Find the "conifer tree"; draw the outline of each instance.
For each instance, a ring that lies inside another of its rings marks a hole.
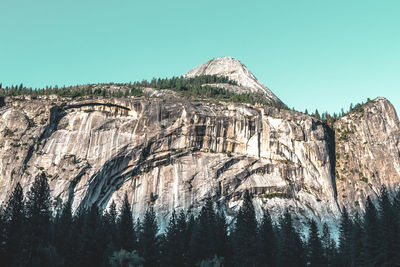
[[[364,214],[363,225],[365,233],[364,238],[364,262],[365,266],[376,266],[379,258],[380,245],[379,242],[379,229],[378,212],[375,206],[372,202],[368,196],[366,203],[365,213]]]
[[[211,197],[207,197],[204,205],[201,210],[199,216],[194,220],[190,244],[190,251],[191,265],[194,265],[203,259],[209,259],[213,258],[216,252],[214,240],[215,236],[215,220],[216,215],[214,210],[213,203]]]
[[[74,248],[73,233],[73,220],[71,206],[71,201],[67,201],[63,206],[62,211],[61,209],[61,214],[55,222],[55,226],[54,243],[57,250],[64,258],[65,263],[70,263],[74,257],[73,252],[74,254],[73,246]]]
[[[5,224],[7,236],[7,241],[5,251],[7,265],[16,266],[25,264],[24,260],[26,259],[27,255],[24,253],[26,249],[25,246],[25,226],[26,228],[25,222],[26,222],[24,206],[24,199],[23,190],[20,184],[18,182],[7,204],[4,216],[5,216]]]
[[[305,255],[301,238],[296,230],[293,225],[293,221],[290,214],[288,210],[286,210],[283,217],[280,221],[279,239],[278,266],[305,266],[306,262]]]
[[[131,207],[129,203],[127,193],[125,193],[124,200],[120,210],[120,216],[118,220],[118,225],[120,248],[124,249],[131,252],[137,248],[137,239],[136,234],[134,229],[132,212]]]
[[[323,251],[323,247],[320,238],[317,225],[315,221],[316,220],[312,220],[311,219],[309,228],[308,251],[308,266],[321,266],[325,265],[325,261]]]
[[[393,199],[392,203],[393,211],[395,218],[395,227],[394,231],[396,236],[396,240],[394,245],[393,246],[396,252],[400,251],[400,188],[399,188],[396,193]],[[395,265],[400,266],[400,253],[396,253],[396,255],[394,261],[393,261]]]
[[[352,230],[352,222],[347,211],[345,207],[343,207],[343,209],[341,217],[340,228],[339,243],[340,263],[344,266],[350,266],[351,262],[351,252]]]
[[[228,239],[228,235],[227,231],[228,227],[225,215],[223,211],[219,211],[221,212],[216,213],[215,232],[215,255],[216,255],[221,258],[222,257],[226,257],[227,253]]]
[[[324,250],[325,266],[334,266],[335,264],[336,250],[336,246],[335,242],[331,237],[331,235],[327,224],[325,222],[323,225],[323,230],[321,240],[323,247]]]
[[[258,262],[257,266],[275,266],[276,264],[277,243],[276,236],[271,217],[267,209],[264,213],[258,232]]]
[[[380,244],[379,243],[380,250],[378,263],[382,266],[394,266],[398,258],[396,249],[398,240],[397,241],[396,217],[392,207],[389,194],[386,188],[382,187],[380,194],[379,201],[379,215],[380,213],[379,222],[380,234],[379,238]]]
[[[143,256],[145,260],[144,266],[149,267],[154,266],[158,266],[159,262],[159,244],[157,236],[158,228],[155,216],[154,210],[151,206],[146,212],[143,220],[142,227],[139,240],[139,248],[141,252],[141,256]]]
[[[98,208],[96,204],[93,204],[88,211],[84,215],[84,221],[82,227],[82,234],[80,242],[81,257],[79,260],[79,265],[84,266],[100,266],[103,261],[102,254],[105,249],[104,236],[103,232],[101,216]]]
[[[43,261],[47,261],[48,254],[46,255],[50,239],[49,231],[50,227],[51,211],[50,209],[51,205],[49,185],[47,181],[46,175],[43,173],[36,177],[30,190],[27,194],[26,209],[26,215],[29,222],[27,226],[27,233],[28,242],[27,240],[28,250],[28,256],[29,264],[32,265],[42,264]]]
[[[185,258],[184,260],[185,244],[185,240],[184,233],[186,226],[182,221],[178,222],[178,218],[176,216],[175,210],[174,210],[169,221],[166,231],[165,235],[165,239],[163,243],[163,252],[162,259],[165,266],[184,266]]]
[[[7,241],[6,238],[6,220],[4,211],[2,205],[0,208],[0,262],[6,263],[5,255],[6,257],[5,250],[5,246]]]
[[[352,226],[351,247],[351,265],[354,266],[364,266],[364,254],[363,239],[364,235],[359,214],[357,213],[356,212],[353,222]]]
[[[118,236],[119,234],[117,225],[117,221],[118,215],[115,202],[113,200],[108,210],[105,211],[103,215],[103,227],[105,231],[106,239],[107,246],[104,255],[105,260],[103,261],[108,262],[110,257],[112,257],[113,252],[117,250],[119,242],[117,241],[119,240]]]
[[[250,193],[246,190],[243,197],[243,203],[236,217],[236,222],[234,230],[232,235],[233,262],[235,266],[254,266],[257,254],[256,246],[257,228],[257,224],[254,207],[251,198]]]

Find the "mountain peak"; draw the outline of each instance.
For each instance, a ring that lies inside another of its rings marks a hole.
[[[209,75],[226,76],[230,79],[237,82],[241,90],[236,89],[230,91],[234,91],[237,93],[247,93],[258,94],[263,96],[269,101],[273,102],[282,103],[277,96],[274,95],[271,90],[261,83],[256,78],[249,70],[245,65],[238,60],[232,57],[225,56],[212,59],[201,65],[194,68],[183,76],[189,78],[202,75]]]

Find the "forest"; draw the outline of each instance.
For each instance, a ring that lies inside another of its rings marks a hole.
[[[224,76],[208,75],[202,75],[191,78],[177,77],[158,79],[154,78],[150,81],[144,80],[140,82],[126,83],[94,84],[82,86],[63,87],[59,88],[58,86],[39,89],[26,88],[23,84],[3,88],[0,83],[0,96],[15,96],[28,95],[34,98],[38,96],[49,95],[57,95],[63,97],[81,98],[84,97],[125,97],[134,96],[136,97],[143,96],[142,88],[154,88],[158,90],[168,89],[177,92],[183,97],[193,100],[204,100],[204,99],[239,103],[260,104],[287,109],[286,105],[267,102],[261,97],[257,95],[246,93],[234,93],[222,88],[210,85],[215,84],[222,84],[237,85],[237,83]],[[119,89],[109,89],[115,84]]]
[[[4,266],[205,266],[400,266],[400,192],[392,197],[386,188],[382,188],[379,196],[374,202],[368,197],[363,214],[350,214],[343,208],[336,239],[326,224],[321,227],[313,220],[309,221],[306,233],[297,230],[291,213],[287,210],[278,222],[274,222],[267,209],[258,222],[252,202],[252,195],[247,191],[243,192],[241,206],[234,221],[229,225],[224,213],[215,204],[211,197],[206,198],[200,212],[196,214],[186,211],[173,212],[167,227],[161,232],[151,202],[144,217],[139,219],[133,213],[126,194],[122,204],[118,209],[113,201],[107,210],[102,211],[95,205],[72,212],[71,202],[61,203],[51,198],[46,175],[44,173],[37,176],[28,192],[24,193],[20,183],[16,185],[9,199],[1,209],[0,218],[0,262]]]

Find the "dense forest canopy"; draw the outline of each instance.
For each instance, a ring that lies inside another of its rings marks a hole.
[[[400,192],[392,198],[384,187],[375,205],[368,197],[364,214],[350,214],[343,208],[338,243],[332,238],[330,230],[326,224],[321,227],[313,220],[309,221],[307,237],[302,235],[294,226],[293,218],[288,209],[277,222],[273,222],[267,209],[259,222],[257,221],[251,194],[246,190],[242,196],[243,202],[233,222],[229,227],[224,213],[216,207],[211,197],[206,198],[203,206],[197,215],[187,211],[173,212],[166,229],[160,232],[151,202],[144,217],[136,220],[126,194],[122,205],[118,208],[113,201],[108,210],[102,211],[95,205],[87,209],[79,209],[73,214],[70,201],[63,204],[51,198],[46,175],[42,174],[37,176],[29,191],[25,194],[18,183],[9,199],[0,212],[0,262],[5,266],[400,266]]]

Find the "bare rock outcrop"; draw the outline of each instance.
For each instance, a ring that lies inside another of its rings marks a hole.
[[[1,152],[0,175],[1,201],[5,202],[17,181],[27,190],[36,174],[44,172],[48,175],[53,198],[64,201],[71,199],[75,208],[96,204],[104,208],[113,200],[120,203],[125,192],[127,192],[135,213],[140,217],[150,205],[154,207],[161,221],[165,222],[173,209],[197,210],[207,196],[211,195],[221,208],[229,215],[233,215],[241,202],[241,195],[245,189],[251,190],[259,214],[268,206],[277,217],[287,208],[294,210],[300,220],[310,216],[325,221],[337,216],[338,209],[333,188],[335,182],[332,178],[329,145],[326,129],[321,122],[309,116],[297,112],[266,107],[256,107],[244,104],[187,102],[160,99],[135,98],[131,99],[103,99],[54,103],[50,100],[23,101],[14,99],[11,106],[1,108]]]
[[[309,218],[336,226],[342,206],[354,211],[362,210],[366,197],[375,197],[383,185],[393,192],[400,185],[400,136],[399,121],[393,106],[384,97],[371,101],[336,121],[332,129],[316,118],[297,112],[270,106],[187,100],[174,91],[143,88],[145,96],[113,98],[91,97],[76,99],[50,95],[33,99],[28,96],[7,97],[0,107],[0,203],[5,203],[18,181],[27,192],[35,176],[44,172],[48,178],[55,207],[67,199],[72,201],[74,210],[95,204],[104,209],[113,201],[120,204],[126,191],[135,216],[141,217],[149,206],[154,207],[161,225],[165,225],[173,209],[198,212],[206,197],[211,196],[220,210],[232,218],[239,208],[243,191],[250,190],[258,216],[267,208],[274,217],[281,216],[285,209],[292,211],[298,226],[307,223]],[[238,85],[225,85],[233,92],[261,94],[272,103],[282,103],[269,89],[257,81],[244,65],[234,59],[225,57],[212,60],[188,72],[185,77],[200,75],[224,75],[236,81]]]
[[[339,119],[334,125],[336,145],[336,176],[338,196],[338,202],[349,210],[359,210],[364,208],[365,200],[369,195],[373,200],[378,194],[383,185],[390,191],[394,191],[398,188],[400,181],[400,132],[399,121],[395,110],[391,103],[384,98],[377,98],[345,116]]]
[[[281,100],[268,88],[257,80],[256,78],[249,70],[245,65],[236,59],[231,57],[219,57],[208,61],[201,65],[196,67],[185,74],[184,77],[189,78],[202,75],[212,75],[225,76],[238,83],[237,86],[228,84],[224,85],[218,84],[212,84],[212,86],[222,87],[232,92],[237,93],[248,93],[257,95],[262,98],[269,102],[275,102],[273,103],[283,104]]]

